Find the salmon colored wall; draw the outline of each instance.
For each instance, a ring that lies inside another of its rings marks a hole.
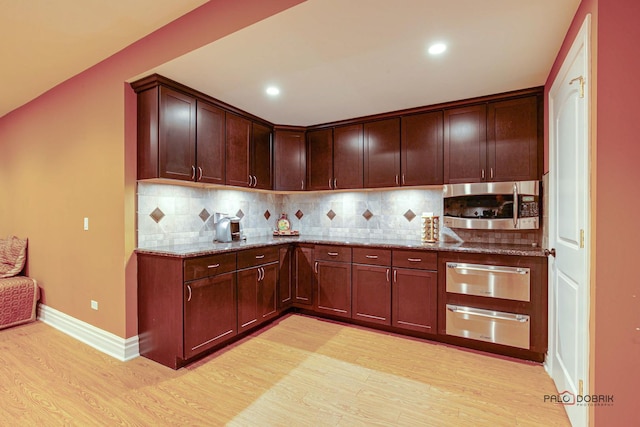
[[[640,210],[640,85],[637,80],[640,73],[640,56],[638,55],[640,4],[637,0],[599,1],[598,105],[597,156],[597,190],[596,289],[596,319],[595,378],[598,392],[616,395],[614,407],[596,407],[595,412],[596,425],[637,425],[640,421],[640,408],[637,388],[640,383],[640,329],[640,277],[638,263],[640,229],[633,219]]]
[[[37,279],[43,291],[42,302],[46,305],[125,339],[137,334],[135,240],[135,96],[125,81],[151,68],[301,2],[303,0],[243,0],[239,1],[213,0],[46,93],[0,119],[0,236],[14,234],[29,238],[29,274]],[[89,217],[89,231],[82,231],[83,217]],[[90,309],[90,299],[99,301],[99,311]]]

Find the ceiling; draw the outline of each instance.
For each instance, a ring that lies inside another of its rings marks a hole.
[[[543,85],[563,40],[580,0],[399,0],[309,0],[303,3],[138,76],[132,76],[131,81],[152,73],[161,74],[274,123],[306,126],[379,113]],[[13,59],[2,66],[1,79],[0,117],[50,88],[116,52],[136,40],[201,4],[204,0],[145,0],[105,2],[100,0],[59,0],[55,2],[0,0],[3,12],[0,33],[4,40],[18,40],[0,45],[0,56]],[[427,47],[434,41],[445,41],[449,47],[445,53],[437,57],[426,54]],[[276,97],[265,96],[265,87],[276,84],[282,92]]]

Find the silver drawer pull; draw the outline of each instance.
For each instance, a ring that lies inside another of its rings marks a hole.
[[[408,258],[408,261],[411,262],[420,262],[423,260],[420,258]]]
[[[336,252],[328,252],[327,254],[330,256],[337,256],[340,255]]]
[[[493,312],[485,310],[475,309],[470,308],[466,307],[464,308],[453,306],[447,305],[448,310],[454,313],[458,313],[494,319],[513,321],[523,323],[529,322],[529,316],[524,315],[514,314],[499,312]]]
[[[187,302],[191,301],[192,295],[192,290],[190,286],[191,285],[187,285],[188,295]]]
[[[451,268],[455,269],[458,273],[462,274],[466,274],[471,271],[476,272],[495,273],[518,274],[525,275],[529,273],[530,269],[528,268],[509,267],[501,266],[487,266],[472,264],[467,264],[447,263],[447,268]]]
[[[369,259],[378,259],[378,256],[374,255],[366,255],[365,257]]]
[[[258,259],[262,259],[266,256],[264,255],[256,255],[255,258]]]
[[[214,264],[212,265],[208,265],[207,267],[208,269],[217,268],[221,265],[219,264]]]

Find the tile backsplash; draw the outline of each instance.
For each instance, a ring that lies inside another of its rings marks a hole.
[[[239,189],[209,188],[138,182],[137,227],[138,247],[151,248],[163,245],[199,242],[209,242],[215,240],[214,213],[221,212],[240,217],[247,238],[271,235],[282,212],[286,213],[294,230],[299,230],[301,235],[347,238],[370,237],[388,237],[396,239],[416,240],[421,238],[421,214],[426,211],[442,217],[443,206],[441,186],[384,190],[370,190],[346,192],[307,192],[280,194]],[[440,234],[440,241],[456,241],[461,240],[492,243],[540,244],[541,234],[538,230],[526,232],[483,232],[472,230],[453,230],[443,227]]]

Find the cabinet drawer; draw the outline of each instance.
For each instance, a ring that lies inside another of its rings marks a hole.
[[[263,248],[257,248],[238,252],[238,269],[242,269],[264,264],[279,261],[279,247],[265,247]]]
[[[351,262],[351,248],[342,246],[316,245],[314,249],[315,260],[322,260],[342,262]]]
[[[221,254],[188,259],[184,260],[184,281],[188,281],[202,278],[233,271],[236,269],[236,253],[227,253],[225,254]]]
[[[353,248],[353,263],[373,265],[390,266],[391,264],[391,250],[380,249],[360,248]]]
[[[394,250],[392,253],[392,261],[394,267],[399,267],[432,270],[437,270],[437,252],[433,251],[398,251]]]

